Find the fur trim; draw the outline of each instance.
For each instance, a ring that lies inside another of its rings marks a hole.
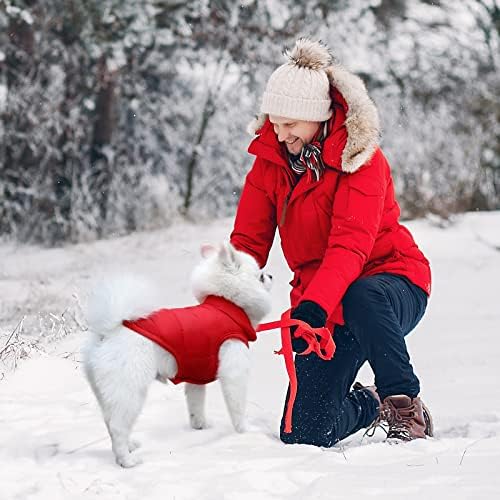
[[[380,133],[380,124],[377,109],[370,97],[362,80],[339,64],[335,64],[326,68],[325,70],[332,86],[338,90],[345,100],[348,106],[348,111],[345,122],[348,138],[342,156],[342,171],[352,173],[356,171],[371,158],[378,146]],[[268,114],[259,114],[247,125],[247,130],[250,135],[255,135],[265,122]]]
[[[378,113],[375,105],[368,95],[365,85],[361,79],[337,63],[326,69],[327,74],[332,85],[338,90],[345,100],[348,106],[348,111],[345,122],[348,138],[342,156],[342,170],[349,173],[355,172],[372,157],[378,145],[380,132],[380,127]]]
[[[291,50],[285,50],[284,54],[290,64],[303,68],[315,70],[325,69],[332,64],[332,57],[327,47],[320,42],[315,42],[307,38],[301,38],[296,41],[294,48]]]
[[[256,133],[264,124],[268,117],[268,115],[264,113],[259,113],[258,115],[254,116],[254,117],[250,123],[248,124],[246,129],[249,134],[253,136],[257,134]]]

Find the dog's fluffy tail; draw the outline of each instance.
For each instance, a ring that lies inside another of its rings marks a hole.
[[[125,320],[132,320],[146,316],[165,306],[158,288],[142,276],[128,274],[116,274],[103,279],[93,287],[89,294],[87,309],[87,320],[90,330],[96,333],[105,334],[114,330]]]

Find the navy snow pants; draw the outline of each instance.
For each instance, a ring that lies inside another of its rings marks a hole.
[[[334,336],[336,351],[331,361],[323,361],[314,353],[304,356],[296,355],[295,361],[298,383],[298,391],[293,410],[292,433],[284,433],[284,416],[281,423],[280,439],[286,444],[298,443],[329,447],[362,428],[369,426],[378,415],[378,405],[374,397],[365,390],[350,391],[350,389],[361,366],[368,361],[375,375],[375,385],[382,400],[389,395],[404,394],[414,398],[420,392],[419,381],[412,368],[404,337],[413,330],[423,315],[427,305],[427,295],[423,290],[403,277],[386,273],[358,279],[348,289],[342,301],[345,325],[335,327]]]

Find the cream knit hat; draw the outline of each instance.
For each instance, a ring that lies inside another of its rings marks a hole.
[[[331,115],[330,84],[325,69],[332,64],[332,59],[327,47],[320,42],[315,42],[306,38],[300,38],[296,42],[292,51],[285,51],[286,63],[276,69],[268,80],[260,109],[262,113],[300,120],[321,122],[329,119]]]

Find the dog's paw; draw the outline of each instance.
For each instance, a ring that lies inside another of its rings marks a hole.
[[[127,455],[116,456],[116,463],[122,467],[125,468],[130,468],[134,467],[143,463],[142,459],[136,455],[129,454]]]
[[[235,431],[239,433],[243,433],[246,432],[247,428],[247,424],[245,420],[244,419],[240,420],[242,421],[234,422],[234,427]]]
[[[200,430],[206,428],[206,421],[204,416],[196,415],[190,415],[190,424],[193,429]]]
[[[136,450],[141,447],[141,443],[139,441],[135,440],[130,440],[128,446],[129,451],[132,452]]]

